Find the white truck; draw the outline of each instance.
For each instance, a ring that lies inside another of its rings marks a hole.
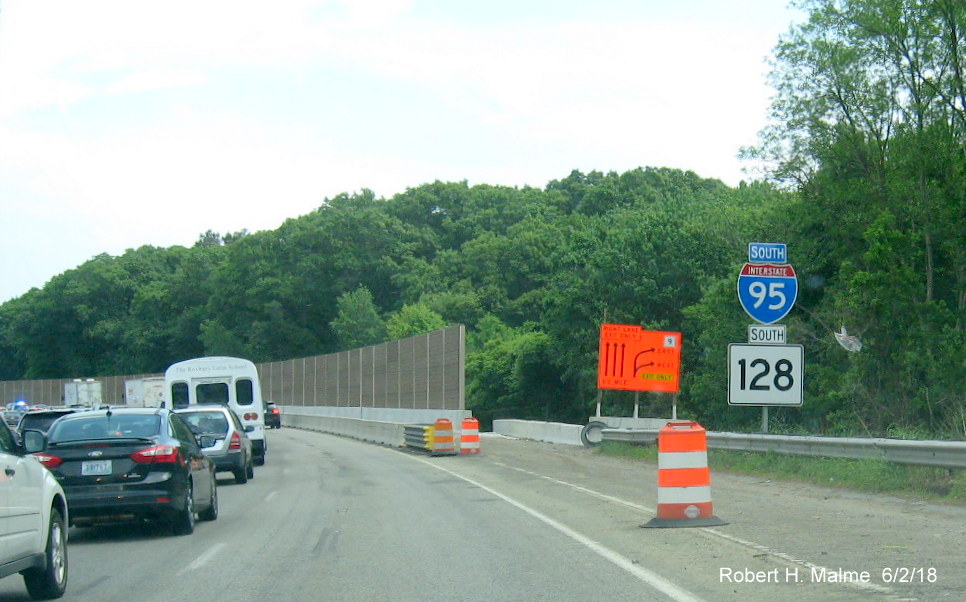
[[[102,382],[92,379],[74,379],[72,382],[65,383],[64,404],[68,406],[81,406],[91,408],[99,408],[103,403],[103,397]]]
[[[159,377],[147,377],[136,379],[125,380],[125,399],[127,407],[156,407],[154,408],[166,407],[165,380],[163,376]]]

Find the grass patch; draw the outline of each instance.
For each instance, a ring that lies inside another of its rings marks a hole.
[[[708,453],[708,464],[711,469],[766,478],[782,479],[871,493],[885,493],[903,496],[910,496],[960,504],[966,503],[966,471],[898,464],[877,460],[862,460],[788,455],[771,452],[760,453],[710,449]],[[656,463],[658,455],[656,445],[635,445],[627,443],[605,441],[598,449],[603,454],[644,460]]]
[[[656,445],[637,445],[625,442],[603,441],[597,449],[600,453],[607,455],[645,460],[657,462],[658,454]]]

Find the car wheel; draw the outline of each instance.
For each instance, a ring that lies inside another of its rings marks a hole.
[[[246,475],[248,479],[250,479],[254,478],[254,470],[252,462],[250,460],[246,467]]]
[[[46,565],[45,569],[32,568],[23,572],[25,585],[31,598],[35,600],[43,600],[60,598],[66,590],[68,573],[68,566],[66,530],[63,518],[59,510],[52,508],[45,553],[46,559]]]
[[[217,519],[218,515],[218,497],[216,481],[212,480],[211,502],[210,506],[198,515],[200,519],[206,521],[212,521]]]
[[[195,515],[192,486],[189,480],[187,488],[184,508],[175,515],[172,522],[172,530],[175,535],[188,535],[193,533],[195,524]]]
[[[264,465],[265,461],[265,459],[264,455],[260,455],[255,457],[253,461],[254,465],[260,466]]]
[[[248,480],[247,468],[243,467],[233,471],[235,482],[237,484],[245,484]]]

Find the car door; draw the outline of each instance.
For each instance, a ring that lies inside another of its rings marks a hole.
[[[13,485],[11,470],[15,476],[16,463],[15,451],[12,435],[5,424],[0,424],[0,565],[13,560],[8,554],[6,542],[10,533],[9,500],[9,493]]]
[[[45,469],[33,455],[23,455],[9,430],[4,425],[0,430],[0,500],[4,501],[0,507],[0,557],[5,561],[18,559],[37,552],[39,543],[46,537],[41,533],[43,524],[42,507]]]
[[[172,414],[170,417],[173,436],[180,441],[182,450],[186,458],[194,488],[194,498],[196,506],[205,506],[211,501],[213,486],[214,473],[211,469],[211,460],[202,451],[189,427],[179,416]]]

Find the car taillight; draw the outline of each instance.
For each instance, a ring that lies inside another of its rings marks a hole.
[[[40,453],[36,453],[32,455],[34,455],[43,465],[49,469],[53,469],[59,466],[63,463],[63,459],[58,457],[47,454]]]
[[[253,413],[245,413],[243,417],[246,420],[257,420],[259,417],[257,413],[251,412]]]
[[[237,432],[233,432],[231,438],[229,445],[229,450],[237,450],[241,449],[241,442],[239,434]]]
[[[274,414],[278,414],[280,413],[280,409],[278,408],[274,408],[270,411]]]
[[[147,448],[131,454],[131,459],[138,463],[146,464],[147,463],[184,463],[179,448],[175,446],[161,445]]]

